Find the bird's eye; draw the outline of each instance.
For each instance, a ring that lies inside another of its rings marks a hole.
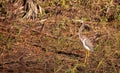
[[[89,26],[85,26],[84,28],[89,31],[90,29],[90,27]]]

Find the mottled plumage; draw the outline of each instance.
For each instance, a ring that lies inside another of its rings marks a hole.
[[[94,50],[93,49],[94,47],[91,41],[87,38],[85,38],[82,43],[83,43],[84,47],[88,50],[93,52]]]
[[[91,41],[92,40],[89,40],[86,36],[82,35],[82,31],[83,31],[85,26],[87,25],[85,24],[84,24],[80,27],[79,32],[79,37],[81,41],[82,42],[84,47],[88,50],[92,52],[95,51],[93,49],[94,47]]]

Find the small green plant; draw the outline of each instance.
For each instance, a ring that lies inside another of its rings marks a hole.
[[[17,35],[19,36],[21,34],[22,28],[15,23],[12,25],[18,30],[18,34]]]
[[[117,70],[115,66],[114,62],[112,62],[112,66],[114,70],[114,73],[117,73]]]
[[[3,35],[4,34],[0,33],[0,41],[3,40]]]
[[[103,63],[104,59],[105,58],[101,59],[101,60],[97,66],[96,71],[95,69],[95,73],[97,73],[98,70]]]
[[[65,7],[66,5],[66,1],[64,0],[62,0],[62,6]]]
[[[74,65],[73,68],[72,68],[68,70],[64,72],[66,73],[76,73],[77,68],[79,65],[77,60],[77,64]]]
[[[11,47],[12,41],[12,37],[8,37],[6,44],[6,46],[9,50]]]
[[[60,65],[58,69],[53,72],[56,73],[60,73],[58,72],[62,69],[63,65]]]

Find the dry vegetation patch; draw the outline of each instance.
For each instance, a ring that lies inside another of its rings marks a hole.
[[[25,0],[13,0],[11,1],[7,0],[3,0],[1,1],[0,2],[0,71],[4,73],[5,72],[26,72],[35,73],[33,72],[40,73],[38,72],[45,73],[90,73],[88,72],[95,73],[119,73],[120,71],[120,27],[120,5],[119,1],[115,0],[60,0]],[[78,32],[81,25],[81,21],[82,21],[90,26],[90,29],[84,31],[84,35],[90,38],[91,37],[98,37],[92,41],[95,46],[94,50],[94,53],[90,53],[90,55],[87,59],[87,62],[85,63],[85,59],[86,51],[83,46],[79,38],[78,37]]]

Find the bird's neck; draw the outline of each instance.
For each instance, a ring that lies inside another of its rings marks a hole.
[[[84,36],[82,34],[82,33],[84,29],[84,24],[82,24],[79,30],[79,37],[82,42],[84,38]]]
[[[79,34],[79,38],[82,42],[84,38],[83,37],[82,32],[81,31]]]

